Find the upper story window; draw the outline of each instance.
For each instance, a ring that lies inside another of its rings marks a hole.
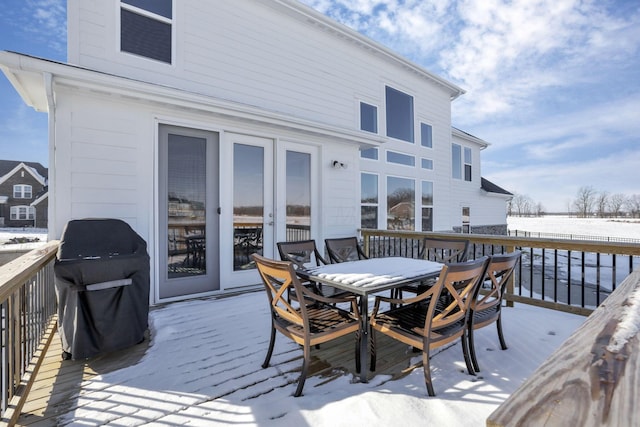
[[[121,0],[121,7],[120,45],[121,51],[130,53],[171,64],[172,60],[172,0]]]
[[[366,159],[374,160],[378,160],[378,149],[376,148],[370,148],[368,149],[362,150],[360,153],[360,157]]]
[[[414,143],[414,120],[413,97],[407,94],[390,87],[386,85],[385,89],[386,105],[386,130],[387,136],[402,140],[407,142]]]
[[[408,166],[415,166],[415,157],[410,155],[392,151],[386,151],[386,159],[387,163],[393,163]]]
[[[432,126],[428,124],[424,123],[420,123],[421,132],[420,136],[421,142],[421,146],[424,147],[429,148],[433,148],[432,137]]]
[[[466,147],[464,149],[464,177],[465,181],[467,181],[471,182],[472,180],[472,153],[470,148]]]
[[[32,197],[32,186],[30,185],[25,185],[19,184],[13,186],[13,197],[17,199],[31,199]]]
[[[463,164],[464,166],[464,180],[471,182],[472,180],[472,153],[471,148],[464,147],[464,158],[463,155],[463,147],[457,144],[452,144],[452,177],[455,179],[463,179]]]
[[[366,131],[374,133],[378,133],[377,114],[377,107],[363,102],[360,102],[360,129]]]

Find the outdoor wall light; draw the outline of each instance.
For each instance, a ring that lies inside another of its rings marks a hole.
[[[334,160],[332,163],[333,168],[336,169],[345,169],[347,168],[347,164],[339,161],[338,160]]]

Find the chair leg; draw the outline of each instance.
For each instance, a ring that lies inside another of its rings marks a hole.
[[[376,348],[375,337],[376,335],[375,330],[371,329],[371,331],[369,335],[369,339],[370,361],[370,371],[375,371],[376,367]]]
[[[504,350],[508,349],[503,334],[501,318],[501,314],[496,321],[497,325],[498,335],[502,350]]]
[[[355,352],[356,364],[356,373],[360,374],[361,370],[361,363],[360,359],[361,353],[360,347],[361,343],[361,334],[358,330],[356,333],[356,348]]]
[[[299,378],[297,388],[294,397],[299,397],[302,393],[302,392],[307,375],[310,363],[310,350],[309,346],[305,345],[303,349],[304,358],[302,370],[301,374]]]
[[[468,338],[472,335],[467,332],[466,328],[461,339],[463,354],[469,375],[475,375],[476,371],[475,372],[474,366],[472,362],[472,358],[470,354],[470,338]]]
[[[276,334],[276,329],[275,329],[272,324],[270,342],[267,354],[265,359],[262,365],[262,368],[267,368],[269,365],[270,359],[272,355],[274,349]]]
[[[469,352],[470,350],[471,361],[473,365],[475,372],[480,372],[479,363],[478,365],[475,349],[474,335],[473,328],[469,326],[468,332]]]
[[[425,350],[423,350],[422,354],[424,374],[425,382],[428,394],[431,397],[435,396],[435,392],[432,383],[430,367],[430,363],[429,352]]]

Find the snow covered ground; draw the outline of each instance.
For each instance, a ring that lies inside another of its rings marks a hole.
[[[507,221],[509,230],[514,230],[543,233],[553,233],[609,237],[630,238],[640,240],[640,219],[635,219],[615,218],[610,219],[604,218],[581,218],[562,216],[546,216],[544,217],[508,217]]]

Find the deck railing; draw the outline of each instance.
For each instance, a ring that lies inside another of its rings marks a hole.
[[[489,235],[361,230],[365,250],[371,257],[392,256],[418,257],[424,236],[459,239],[469,239],[472,245],[471,257],[508,252],[517,249],[523,250],[523,257],[507,296],[509,302],[516,301],[586,315],[590,313],[636,268],[640,267],[640,244],[531,238]],[[0,302],[2,309],[1,337],[2,342],[0,374],[2,379],[2,411],[3,421],[19,415],[23,397],[27,396],[30,386],[29,377],[37,372],[41,358],[39,356],[49,344],[55,330],[55,301],[53,263],[59,242],[51,242],[44,246],[0,267]]]
[[[523,253],[515,277],[506,297],[508,301],[516,301],[553,309],[587,315],[593,311],[636,268],[640,268],[640,244],[594,241],[587,241],[487,235],[420,232],[405,232],[363,229],[361,233],[365,250],[371,257],[396,256],[418,257],[422,249],[424,237],[428,236],[452,239],[467,239],[471,242],[470,258],[512,251],[519,248]]]
[[[53,240],[41,248],[32,251],[0,267],[0,301],[2,313],[2,320],[0,325],[1,353],[0,377],[2,381],[2,391],[1,402],[2,420],[11,424],[13,414],[18,415],[22,404],[21,399],[28,393],[30,386],[27,373],[36,373],[38,365],[32,363],[39,360],[38,353],[42,352],[53,335],[55,328],[56,299],[54,289],[54,279],[53,264],[59,242]]]

